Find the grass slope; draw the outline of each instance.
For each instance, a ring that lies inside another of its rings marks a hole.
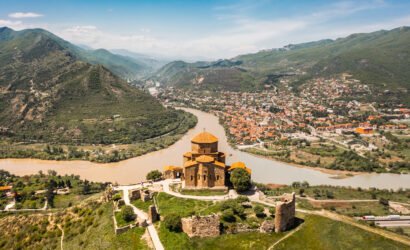
[[[406,249],[406,246],[383,237],[363,230],[353,226],[340,222],[331,220],[320,216],[309,215],[304,218],[305,220],[303,228],[275,246],[275,249],[313,249],[318,250],[322,249],[326,250],[335,249]]]

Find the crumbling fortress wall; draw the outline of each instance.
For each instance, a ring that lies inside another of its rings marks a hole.
[[[220,220],[219,215],[213,214],[214,215],[202,216],[195,216],[184,218],[181,219],[182,225],[182,230],[190,237],[212,237],[219,236],[220,234]]]
[[[276,207],[275,218],[275,232],[282,232],[287,230],[293,227],[294,226],[295,218],[295,194],[294,192],[291,194],[284,194],[281,199],[281,201],[277,203]]]

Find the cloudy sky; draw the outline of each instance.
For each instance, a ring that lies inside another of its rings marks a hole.
[[[228,58],[241,54],[254,52],[264,49],[281,47],[290,43],[297,43],[329,38],[336,38],[359,32],[369,32],[381,29],[390,29],[402,26],[410,26],[410,0],[347,0],[337,1],[325,0],[293,1],[263,0],[223,1],[153,0],[86,0],[2,0],[0,11],[0,26],[6,26],[18,30],[29,28],[44,28],[74,43],[88,46],[92,48],[125,49],[135,52],[185,60]]]

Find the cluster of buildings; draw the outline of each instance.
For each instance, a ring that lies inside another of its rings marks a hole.
[[[376,129],[407,129],[407,125],[389,122],[393,119],[403,119],[410,118],[410,109],[400,108],[388,114],[383,113],[376,109],[372,103],[364,103],[351,99],[372,94],[371,90],[367,85],[361,84],[359,80],[353,79],[347,74],[343,74],[338,77],[332,78],[317,78],[306,83],[303,89],[299,94],[295,94],[288,79],[282,79],[279,87],[275,87],[261,92],[234,92],[226,91],[214,92],[194,91],[183,91],[172,88],[165,89],[162,98],[165,103],[182,103],[192,107],[212,112],[220,117],[226,127],[232,141],[239,145],[246,145],[292,137],[292,134],[303,132],[308,134],[325,132],[327,133],[340,134],[344,132],[355,132],[361,134],[373,134]],[[380,118],[386,119],[383,124],[372,123],[372,120]],[[369,117],[362,118],[365,113],[370,113]]]

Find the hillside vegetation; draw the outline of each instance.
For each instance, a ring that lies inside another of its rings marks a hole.
[[[159,136],[174,131],[190,116],[183,112],[165,108],[151,96],[130,86],[103,66],[90,64],[81,60],[77,55],[76,47],[44,30],[25,30],[17,32],[7,28],[1,28],[0,34],[0,118],[1,136],[15,141],[34,142],[83,143],[129,143]]]
[[[266,85],[273,85],[278,84],[280,78],[284,76],[295,76],[294,78],[303,82],[317,76],[329,76],[342,73],[349,73],[364,83],[382,90],[400,91],[408,93],[410,73],[409,67],[410,63],[410,46],[410,27],[402,27],[387,31],[384,30],[370,33],[353,34],[347,37],[334,40],[329,39],[294,45],[288,45],[283,48],[267,50],[252,54],[241,55],[229,60],[221,60],[214,62],[207,62],[187,63],[180,61],[172,62],[166,65],[157,72],[155,77],[164,83],[175,86],[208,89],[219,89],[239,91],[260,90]]]

